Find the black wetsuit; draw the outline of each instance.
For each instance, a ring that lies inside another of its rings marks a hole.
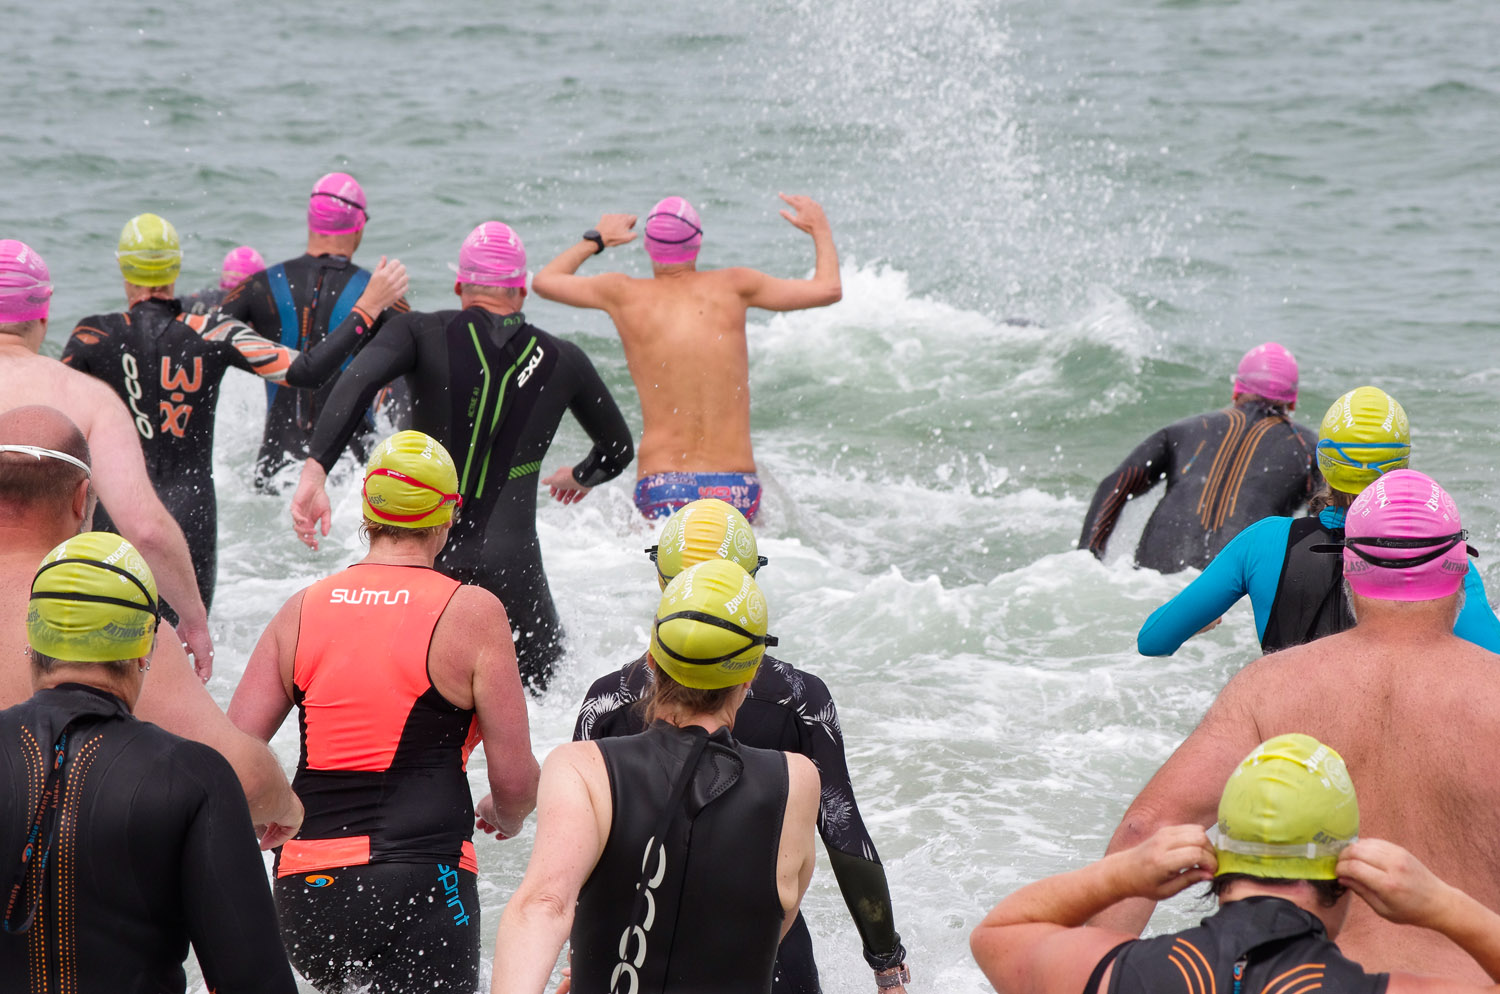
[[[620,474],[633,458],[632,436],[616,403],[581,348],[529,325],[521,313],[503,316],[477,309],[407,314],[389,322],[341,375],[313,434],[310,453],[326,470],[335,464],[371,400],[384,384],[405,373],[411,383],[413,427],[442,441],[456,461],[463,503],[447,544],[435,564],[447,576],[487,588],[503,602],[513,630],[522,677],[535,693],[544,690],[560,651],[561,627],[543,569],[535,523],[535,507],[542,460],[564,413],[570,411],[594,443],[587,457],[573,467],[574,480],[593,488]]]
[[[196,314],[207,314],[219,308],[228,292],[217,285],[217,283],[190,294],[179,298],[183,308],[187,313]]]
[[[1384,994],[1390,975],[1366,973],[1360,965],[1346,958],[1329,938],[1321,920],[1291,902],[1276,897],[1260,896],[1229,902],[1195,929],[1124,943],[1105,956],[1084,988],[1084,994],[1099,994],[1102,971],[1113,963],[1107,994],[1257,994],[1326,991],[1342,994]]]
[[[369,279],[369,273],[344,256],[303,254],[248,277],[225,296],[220,310],[245,322],[268,338],[303,352],[313,348],[357,311],[352,310]],[[274,489],[276,474],[288,464],[305,460],[314,425],[333,388],[331,383],[314,390],[267,386],[268,408],[261,447],[256,462],[254,484],[260,490]],[[404,298],[373,317],[372,331],[378,331],[392,316],[410,310]],[[365,422],[357,447],[361,459],[372,422]]]
[[[734,736],[741,744],[805,755],[812,760],[820,775],[821,797],[818,827],[840,888],[860,936],[866,960],[875,971],[897,966],[905,959],[905,951],[896,932],[885,873],[859,811],[850,780],[839,718],[832,698],[823,680],[772,657],[766,656],[735,719]],[[644,728],[644,716],[637,704],[649,691],[651,676],[645,655],[621,669],[597,679],[591,686],[581,706],[573,738],[595,740],[635,734]],[[809,994],[820,989],[808,928],[801,914],[781,942],[778,953],[775,990],[780,994]]]
[[[124,400],[140,435],[147,473],[160,499],[185,533],[204,607],[212,605],[216,574],[217,516],[212,461],[215,416],[221,380],[228,368],[239,368],[273,381],[311,388],[334,377],[344,359],[371,330],[357,311],[317,348],[304,354],[260,336],[244,324],[218,314],[184,315],[178,301],[152,298],[138,302],[127,312],[96,315],[83,319],[74,330],[62,354],[62,362],[105,381]],[[97,530],[115,530],[106,508],[100,505],[93,523]]]
[[[605,848],[578,895],[570,938],[573,992],[583,994],[638,990],[658,994],[770,994],[778,936],[784,916],[777,887],[778,860],[789,785],[785,754],[737,744],[724,728],[710,734],[697,725],[680,728],[657,721],[644,734],[598,741],[609,777],[612,817]]]
[[[1204,567],[1231,538],[1247,525],[1268,516],[1289,515],[1322,485],[1315,463],[1316,433],[1291,421],[1280,408],[1249,402],[1219,411],[1187,418],[1161,429],[1144,441],[1098,487],[1083,524],[1079,545],[1101,558],[1125,502],[1148,491],[1165,478],[1167,491],[1144,528],[1135,556],[1137,565],[1165,572]]]
[[[37,992],[184,992],[183,964],[191,941],[208,988],[223,994],[294,994],[296,986],[277,934],[276,916],[245,798],[229,762],[208,746],[183,739],[132,717],[117,696],[77,684],[62,684],[0,714],[0,903],[8,898],[20,872],[28,873],[0,939],[0,990]],[[40,808],[44,809],[31,861],[24,868],[18,860]],[[36,889],[38,871],[45,874],[44,890],[29,929],[20,931]],[[54,787],[61,806],[53,817],[49,810]],[[53,769],[60,748],[65,760]]]

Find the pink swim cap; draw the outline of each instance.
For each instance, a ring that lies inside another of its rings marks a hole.
[[[699,215],[691,204],[680,196],[670,196],[658,202],[648,214],[645,227],[644,246],[649,257],[657,264],[668,265],[695,261],[699,252],[703,235]]]
[[[310,196],[308,210],[308,227],[315,233],[325,235],[344,235],[361,231],[368,218],[365,195],[360,185],[353,177],[345,173],[330,173],[318,180]]]
[[[494,220],[478,225],[466,238],[460,249],[458,266],[452,266],[460,283],[494,287],[525,287],[527,274],[525,249],[522,241],[508,225]]]
[[[225,256],[221,269],[220,288],[226,290],[232,289],[248,277],[267,268],[264,259],[255,249],[249,246],[239,246],[232,250]]]
[[[1451,497],[1430,477],[1409,469],[1398,469],[1377,478],[1355,499],[1346,516],[1343,558],[1344,576],[1354,594],[1373,599],[1403,601],[1431,600],[1451,595],[1461,587],[1469,567],[1468,556],[1478,554],[1466,544],[1467,532],[1462,529],[1459,512]]]
[[[1291,404],[1296,401],[1298,389],[1298,368],[1294,356],[1279,343],[1269,342],[1257,346],[1246,353],[1239,363],[1234,381],[1234,390],[1238,393],[1256,394],[1274,402]]]
[[[18,323],[47,318],[53,290],[48,269],[41,257],[25,243],[11,239],[0,240],[0,323]]]

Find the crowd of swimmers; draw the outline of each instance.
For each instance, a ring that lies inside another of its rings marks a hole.
[[[476,990],[482,973],[477,832],[508,840],[537,813],[530,863],[498,922],[490,990],[542,992],[567,944],[562,992],[817,992],[820,980],[801,906],[821,836],[878,989],[901,994],[910,978],[884,871],[855,799],[836,710],[827,684],[784,660],[756,574],[767,565],[750,526],[761,501],[749,435],[745,310],[819,307],[841,296],[831,230],[815,202],[791,196],[783,216],[814,239],[814,276],[787,281],[746,269],[697,270],[702,221],[680,196],[660,201],[643,225],[652,278],[576,274],[589,257],[635,239],[635,216],[608,213],[529,281],[543,297],[607,311],[619,332],[644,415],[639,447],[586,354],[525,320],[528,270],[520,236],[499,221],[478,225],[458,247],[455,311],[411,311],[402,263],[352,264],[369,215],[359,183],[331,173],[309,195],[307,254],[265,269],[250,251],[231,252],[222,297],[176,295],[182,248],[171,224],[150,213],[129,220],[117,248],[128,310],[80,320],[59,362],[40,356],[52,300],[50,273],[31,246],[0,240],[0,622],[27,658],[0,668],[0,882],[0,973],[28,991],[183,990],[189,943],[211,991],[293,992],[296,973],[320,992]],[[1436,481],[1411,469],[1407,413],[1373,385],[1340,396],[1315,433],[1292,422],[1299,372],[1288,350],[1266,342],[1239,363],[1230,406],[1156,432],[1099,486],[1079,544],[1102,556],[1124,503],[1165,478],[1168,488],[1136,552],[1142,565],[1202,572],[1140,630],[1140,651],[1167,655],[1249,593],[1265,656],[1244,666],[1132,804],[1099,863],[1025,886],[999,902],[971,936],[975,960],[1001,993],[1490,990],[1500,975],[1500,874],[1489,851],[1500,832],[1499,624],[1488,604],[1456,502]],[[211,457],[216,390],[230,366],[267,380],[268,414],[254,485],[273,493],[300,462],[290,517],[310,546],[331,527],[326,476],[349,446],[364,464],[361,500],[365,558],[293,594],[264,628],[225,713],[207,695],[216,526]],[[647,560],[661,593],[646,642],[588,689],[573,739],[536,763],[526,697],[544,692],[564,644],[536,543],[535,503],[541,487],[570,504],[636,459],[641,513],[667,519]],[[1139,940],[1155,901],[1207,881],[1219,910],[1189,931]],[[583,460],[544,476],[541,465],[563,412],[574,415],[593,443]],[[301,746],[290,782],[267,745],[295,708]],[[465,764],[482,742],[488,791],[473,801]],[[411,427],[380,437],[371,420],[380,408]],[[269,881],[256,847],[275,852]]]

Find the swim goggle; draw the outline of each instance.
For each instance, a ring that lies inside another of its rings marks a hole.
[[[710,666],[730,661],[757,646],[766,648],[778,646],[779,642],[777,637],[769,635],[756,635],[728,620],[702,611],[685,610],[657,618],[654,624],[656,643],[666,655],[683,664]],[[732,652],[713,658],[699,658],[682,656],[672,649],[661,639],[659,629],[664,623],[675,620],[688,620],[710,625],[725,630],[748,640],[746,645]]]
[[[668,212],[657,212],[647,216],[646,220],[647,226],[656,216],[669,217],[686,225],[693,229],[693,233],[678,239],[666,239],[647,232],[646,237],[657,243],[665,245],[673,245],[684,244],[704,234],[702,229],[691,221],[674,213]]]
[[[82,470],[86,476],[91,476],[91,470],[89,465],[76,457],[62,452],[37,446],[17,444],[0,445],[0,453],[7,452],[12,452],[30,455],[38,459],[49,458],[65,462]]]
[[[1346,548],[1363,560],[1377,567],[1387,569],[1406,569],[1424,565],[1444,555],[1460,543],[1464,543],[1467,555],[1478,559],[1479,551],[1467,544],[1468,533],[1465,529],[1456,533],[1440,536],[1398,538],[1392,537],[1373,537],[1345,538],[1342,542],[1312,546],[1311,551],[1325,553],[1340,553]],[[1382,549],[1424,549],[1429,551],[1407,558],[1393,558],[1380,556],[1367,552],[1363,547]]]
[[[1358,839],[1357,835],[1345,840],[1311,841],[1306,843],[1282,844],[1239,840],[1231,838],[1216,824],[1208,829],[1207,834],[1210,842],[1216,850],[1246,856],[1279,859],[1315,860],[1336,857],[1346,848]]]
[[[653,564],[657,566],[657,573],[664,579],[670,579],[662,575],[659,564],[659,545],[654,545],[643,550],[647,553]],[[769,561],[767,557],[763,555],[757,555],[757,564],[748,571],[749,575],[755,576],[759,569],[767,565]]]
[[[41,565],[34,578],[29,600],[40,600],[49,599],[88,603],[100,603],[123,607],[151,615],[154,620],[154,630],[159,629],[162,611],[160,600],[152,595],[139,578],[129,571],[113,564],[94,559],[80,558],[63,558]],[[64,591],[39,591],[35,589],[36,583],[47,570],[66,564],[78,564],[113,572],[125,578],[139,590],[145,599],[145,603],[103,595]]]
[[[330,198],[348,206],[359,210],[363,215],[367,223],[370,218],[370,216],[365,205],[330,192],[315,191],[310,196],[322,196]]]
[[[1410,455],[1410,444],[1399,442],[1353,442],[1341,443],[1332,439],[1322,439],[1317,444],[1317,449],[1321,452],[1331,449],[1336,455],[1336,461],[1356,469],[1374,470],[1378,473],[1383,473],[1395,464],[1408,462]],[[1350,454],[1350,450],[1399,450],[1400,454],[1389,459],[1377,460],[1362,460]]]
[[[398,471],[382,467],[370,471],[367,475],[362,490],[366,505],[373,514],[385,520],[396,522],[410,522],[422,519],[451,504],[456,511],[462,507],[463,499],[460,494],[446,492],[439,488]],[[370,501],[368,493],[369,479],[376,476],[386,476],[410,486],[431,491],[439,495],[440,500],[435,507],[413,514],[395,514],[381,510]]]

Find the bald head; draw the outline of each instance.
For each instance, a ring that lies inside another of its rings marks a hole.
[[[16,408],[0,414],[0,516],[9,517],[30,510],[64,510],[90,475],[77,464],[90,465],[89,447],[83,433],[67,416],[53,408],[35,405]]]

